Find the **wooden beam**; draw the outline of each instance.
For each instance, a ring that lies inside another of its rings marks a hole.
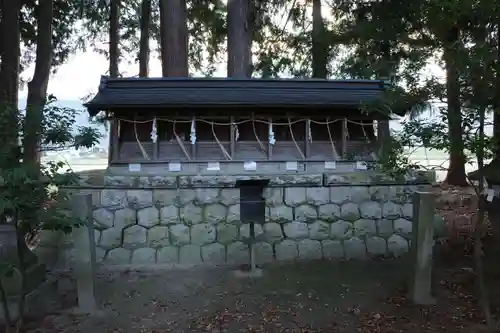
[[[345,159],[347,158],[347,144],[348,130],[348,126],[347,119],[343,119],[342,122],[342,158]]]

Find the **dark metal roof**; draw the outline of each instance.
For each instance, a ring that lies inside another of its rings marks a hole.
[[[191,107],[276,107],[299,108],[312,107],[318,108],[327,107],[342,107],[357,108],[362,104],[374,102],[381,98],[387,82],[379,80],[333,80],[311,79],[244,79],[222,78],[111,78],[103,76],[97,94],[92,100],[85,104],[91,115],[95,115],[98,111],[122,108]]]

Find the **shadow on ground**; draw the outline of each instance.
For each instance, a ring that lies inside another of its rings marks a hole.
[[[203,268],[188,270],[170,270],[149,272],[133,271],[101,273],[98,279],[98,292],[103,310],[99,315],[83,317],[60,314],[49,316],[42,321],[35,332],[121,332],[125,333],[202,332],[266,332],[455,332],[471,332],[470,327],[477,321],[468,306],[474,306],[474,300],[461,286],[461,282],[470,280],[470,270],[447,272],[444,268],[437,279],[437,306],[426,308],[410,306],[405,298],[404,286],[407,279],[407,264],[401,260],[378,260],[362,262],[336,262],[320,261],[264,266],[266,276],[255,279],[240,279],[233,277],[229,268]],[[450,274],[451,279],[442,274]]]

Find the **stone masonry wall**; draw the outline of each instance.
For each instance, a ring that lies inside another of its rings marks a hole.
[[[91,177],[84,180],[78,192],[92,193],[97,259],[105,264],[224,264],[240,264],[248,262],[247,240],[249,233],[248,225],[241,224],[239,212],[239,189],[233,187],[237,179],[270,178],[270,186],[263,191],[266,203],[266,221],[264,225],[256,225],[257,243],[256,247],[257,261],[261,263],[282,260],[325,258],[365,258],[383,255],[399,256],[408,250],[412,223],[411,193],[426,186],[413,178],[413,183],[403,184],[385,183],[372,173],[361,172],[362,176],[355,173],[340,175],[298,175],[224,176],[183,176],[173,177],[147,176],[107,176],[96,185],[96,180]]]

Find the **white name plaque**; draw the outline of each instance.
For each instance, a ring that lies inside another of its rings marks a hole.
[[[289,171],[297,171],[298,169],[298,163],[295,161],[289,161],[291,162],[286,162],[286,170]]]
[[[220,171],[220,164],[217,162],[209,162],[207,166],[207,171]]]
[[[141,164],[129,164],[128,166],[129,172],[140,172],[141,170]]]
[[[244,170],[247,171],[256,171],[257,167],[257,163],[252,161],[250,162],[244,162]]]
[[[327,169],[336,169],[336,161],[325,161],[324,168]]]
[[[168,167],[169,171],[173,172],[177,172],[181,171],[181,163],[177,162],[170,162],[172,163],[168,163]]]

